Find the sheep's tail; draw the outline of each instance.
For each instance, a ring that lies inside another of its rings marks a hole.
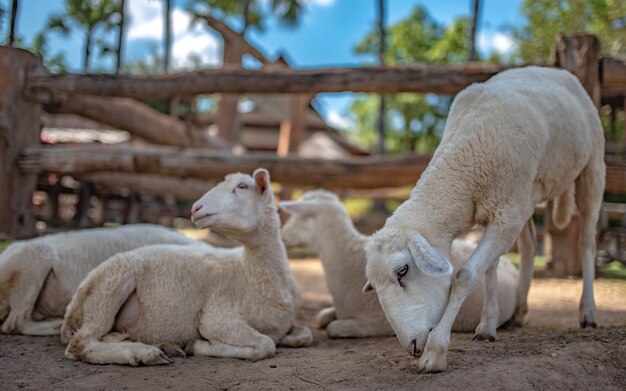
[[[552,219],[554,225],[557,229],[561,230],[565,228],[569,225],[571,218],[577,211],[575,201],[575,186],[571,185],[567,190],[553,200]]]

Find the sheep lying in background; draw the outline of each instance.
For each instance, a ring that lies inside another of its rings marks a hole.
[[[365,337],[395,335],[382,310],[375,295],[363,294],[362,289],[365,282],[365,265],[366,261],[364,247],[368,238],[356,230],[344,206],[335,194],[322,190],[306,192],[299,201],[281,201],[280,206],[290,217],[283,227],[281,233],[286,246],[307,245],[317,252],[323,265],[327,286],[333,299],[333,306],[320,311],[317,318],[320,327],[326,327],[329,337]],[[516,289],[518,278],[518,271],[506,258],[502,257],[498,267],[498,298],[500,310],[499,326],[513,315],[516,302]],[[478,287],[469,296],[462,307],[455,321],[452,330],[466,332],[473,331],[479,324],[483,292],[482,287]],[[476,247],[474,244],[461,240],[455,240],[452,245],[452,262],[455,268],[461,268]],[[478,285],[483,285],[482,278]]]
[[[289,346],[309,346],[313,336],[308,328],[293,326],[296,307],[295,285],[280,236],[280,224],[270,185],[269,172],[259,168],[253,175],[232,174],[197,201],[192,208],[192,219],[198,227],[211,229],[243,244],[241,251],[169,245],[147,247],[115,256],[92,271],[80,286],[69,306],[61,332],[62,342],[67,343],[66,357],[96,364],[165,364],[172,361],[153,344],[170,343],[185,344],[188,353],[218,357],[230,357],[257,360],[271,356],[275,353],[277,343]]]
[[[92,269],[114,254],[153,244],[165,243],[178,244],[198,244],[202,242],[187,237],[175,231],[156,225],[129,225],[117,228],[103,228],[61,233],[13,243],[0,254],[0,308],[1,332],[9,334],[49,335],[58,335],[66,306],[81,282]]]
[[[596,108],[577,79],[567,71],[536,67],[527,67],[502,72],[484,83],[472,85],[457,95],[451,108],[442,140],[426,170],[413,190],[410,199],[403,203],[366,245],[367,262],[366,275],[402,345],[411,354],[420,357],[418,370],[429,372],[445,370],[451,327],[462,304],[483,275],[486,281],[483,311],[476,335],[478,339],[495,339],[498,318],[496,271],[499,257],[510,248],[532,215],[536,203],[556,199],[559,210],[572,212],[574,196],[580,217],[580,246],[583,262],[583,291],[580,308],[580,324],[595,326],[595,307],[593,295],[595,232],[605,182],[604,137]],[[452,240],[475,224],[485,226],[484,235],[465,266],[454,274],[450,261]],[[566,222],[572,216],[562,213],[559,221]]]

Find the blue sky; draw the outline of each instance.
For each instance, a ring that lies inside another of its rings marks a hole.
[[[375,0],[307,0],[306,11],[297,27],[292,29],[278,25],[275,20],[270,20],[264,32],[252,31],[247,38],[271,59],[284,52],[294,67],[303,68],[329,66],[361,65],[372,60],[354,54],[354,47],[375,24]],[[190,17],[182,10],[187,0],[174,0],[173,22],[174,36],[173,56],[174,68],[181,68],[189,65],[189,55],[193,53],[207,66],[219,66],[221,49],[219,37],[204,26],[189,27]],[[127,11],[130,21],[125,49],[125,61],[147,58],[159,49],[162,41],[161,0],[127,0]],[[506,53],[511,50],[511,41],[505,31],[506,26],[518,25],[524,21],[519,11],[522,0],[483,0],[478,35],[479,50],[484,54],[496,51]],[[457,17],[470,15],[471,0],[432,0],[424,1],[402,0],[387,0],[387,25],[392,24],[405,17],[415,5],[422,4],[437,21],[448,24]],[[17,34],[28,44],[43,27],[50,15],[64,12],[64,0],[22,0],[18,16]],[[317,106],[325,117],[337,125],[349,126],[349,106],[352,100],[352,94],[322,94],[317,99]],[[84,38],[82,32],[76,31],[67,38],[55,35],[49,37],[51,53],[64,52],[72,70],[79,71],[82,63],[82,43]],[[94,57],[94,68],[110,68],[112,60]],[[5,9],[10,9],[10,0],[0,0]],[[5,37],[8,25],[4,23],[0,36]]]

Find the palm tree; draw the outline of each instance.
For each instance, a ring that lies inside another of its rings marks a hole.
[[[276,15],[281,23],[287,26],[295,26],[298,22],[304,8],[305,0],[273,0],[269,2],[261,0],[189,0],[189,8],[192,12],[199,7],[213,13],[217,12],[225,16],[235,16],[241,18],[242,26],[240,32],[243,36],[252,27],[263,30],[263,18],[269,13]],[[262,9],[264,4],[269,4],[269,9]]]
[[[17,21],[17,14],[18,10],[19,2],[18,0],[13,0],[12,3],[11,13],[10,26],[9,34],[8,43],[9,46],[13,46],[13,45],[15,41],[15,29]]]
[[[66,0],[65,14],[51,17],[47,26],[47,30],[55,30],[60,32],[65,35],[69,34],[72,25],[81,28],[85,30],[85,41],[83,49],[83,72],[88,72],[92,46],[94,39],[94,33],[98,27],[108,24],[117,11],[113,0],[100,0],[96,2],[89,0]]]

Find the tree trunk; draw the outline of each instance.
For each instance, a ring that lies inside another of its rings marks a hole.
[[[84,49],[84,53],[83,72],[85,73],[88,71],[91,48],[91,44],[93,36],[93,29],[92,27],[88,27],[85,42]]]
[[[13,46],[15,41],[15,33],[17,21],[17,16],[19,4],[19,0],[13,0],[12,3],[11,13],[10,26],[8,41],[8,46]]]
[[[166,75],[142,76],[99,74],[95,75],[63,74],[29,75],[27,88],[31,90],[51,90],[103,96],[125,96],[140,99],[162,99],[177,95],[197,95],[215,93],[275,93],[290,94],[297,93],[314,94],[324,92],[366,92],[390,94],[403,92],[422,93],[436,93],[444,95],[454,95],[472,83],[481,82],[502,71],[513,67],[494,64],[473,63],[469,64],[429,64],[423,63],[399,66],[314,69],[310,70],[276,69],[242,69],[236,66]]]
[[[36,184],[36,173],[25,173],[17,169],[19,156],[27,146],[39,145],[40,117],[41,105],[24,100],[22,93],[28,71],[42,67],[39,59],[28,51],[6,47],[0,47],[0,226],[0,240],[11,238],[15,239],[33,236],[35,232],[35,220],[32,199]]]
[[[473,0],[473,9],[471,22],[470,43],[470,56],[469,61],[478,61],[478,56],[476,46],[476,35],[478,23],[480,6],[480,0]]]
[[[552,62],[557,66],[568,70],[578,78],[598,109],[600,104],[600,86],[599,57],[600,47],[598,39],[591,35],[579,34],[569,36],[558,36],[552,55]],[[561,277],[569,275],[578,276],[582,274],[582,260],[579,248],[580,225],[578,215],[572,216],[572,221],[569,226],[562,230],[558,230],[551,223],[551,215],[550,211],[553,206],[552,200],[546,210],[546,232],[550,236],[552,245],[552,253],[549,257],[549,265],[557,276]]]
[[[385,63],[386,40],[385,21],[385,0],[377,0],[378,17],[379,45],[378,58],[379,56],[379,65],[384,67]],[[377,137],[376,154],[385,154],[385,119],[386,105],[385,96],[381,95],[379,99],[378,115],[377,120]]]
[[[123,46],[125,30],[125,0],[120,0],[120,11],[119,32],[117,45],[116,52],[116,63],[115,74],[119,74],[121,69],[122,63],[122,58]]]
[[[171,56],[171,0],[164,0],[165,4],[164,9],[165,9],[164,18],[164,35],[165,33],[164,42],[164,53],[165,54],[164,61],[164,66],[163,73],[167,73],[169,72]]]

